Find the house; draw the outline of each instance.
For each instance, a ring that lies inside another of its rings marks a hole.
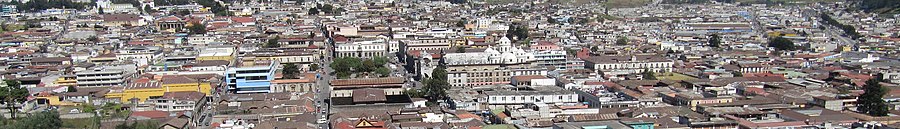
[[[103,25],[109,27],[114,27],[133,26],[142,26],[147,24],[139,15],[133,14],[106,14],[101,16],[103,21]]]

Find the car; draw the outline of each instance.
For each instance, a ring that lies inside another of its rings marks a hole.
[[[318,119],[317,123],[319,124],[323,124],[327,123],[327,120],[324,118],[320,118],[322,119]]]

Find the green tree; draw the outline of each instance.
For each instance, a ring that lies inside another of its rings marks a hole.
[[[0,126],[0,128],[21,129],[56,129],[62,127],[62,121],[59,117],[58,112],[54,111],[42,111],[32,115],[16,121],[13,123],[8,125],[4,125]]]
[[[461,19],[463,20],[458,20],[455,25],[457,27],[465,27],[466,21],[465,19]]]
[[[713,34],[711,35],[710,36],[710,37],[708,41],[708,45],[711,47],[716,47],[716,48],[720,47],[721,41],[719,40],[721,40],[718,34]]]
[[[425,97],[424,92],[423,94],[420,90],[416,89],[408,89],[404,90],[404,93],[408,95],[409,97],[414,98],[423,98]]]
[[[616,40],[616,45],[627,45],[628,43],[628,38],[624,36],[620,37]]]
[[[318,15],[319,14],[319,10],[316,8],[311,8],[309,9],[308,10],[308,15]]]
[[[207,31],[206,25],[202,24],[198,22],[193,22],[189,28],[188,28],[191,34],[205,34]]]
[[[157,11],[155,10],[151,7],[149,5],[145,5],[143,8],[144,11],[148,13],[154,13]]]
[[[15,107],[18,103],[23,103],[29,95],[29,94],[28,90],[24,87],[21,86],[19,81],[11,80],[7,80],[3,82],[5,82],[7,86],[5,87],[0,87],[0,99],[2,99],[4,104],[8,106],[6,107],[9,111],[11,117],[9,118],[13,119],[17,119],[16,118],[17,111]]]
[[[309,67],[311,71],[314,71],[319,69],[319,65],[314,63],[312,64],[310,64]]]
[[[455,52],[458,53],[465,53],[466,51],[465,47],[461,46],[457,46]]]
[[[278,41],[279,39],[280,41],[280,36],[276,36],[272,38],[267,40],[266,44],[264,46],[267,48],[277,48],[281,47]]]
[[[375,57],[372,59],[377,67],[383,67],[386,63],[387,65],[388,59],[385,57],[384,57],[378,56],[380,57]]]
[[[425,92],[425,95],[429,100],[434,101],[443,100],[447,95],[446,90],[450,89],[449,88],[447,80],[447,73],[445,69],[441,66],[440,66],[432,71],[431,77],[425,80],[424,83],[425,86],[421,89]]]
[[[104,9],[102,7],[98,7],[98,14],[105,14]]]
[[[880,80],[874,78],[868,80],[863,88],[864,93],[860,95],[857,99],[858,105],[857,109],[860,113],[864,113],[873,116],[887,116],[888,112],[888,106],[882,97],[885,95],[888,90],[879,84]]]
[[[794,43],[790,40],[782,37],[776,37],[771,39],[770,39],[768,43],[768,46],[771,47],[775,48],[775,49],[780,51],[784,50],[791,51],[798,49],[797,48]]]
[[[743,76],[742,72],[737,71],[733,71],[732,74],[734,77],[743,77]]]
[[[346,78],[350,76],[355,68],[358,68],[362,66],[361,61],[359,58],[349,57],[345,57],[341,58],[336,58],[329,66],[335,70],[335,73],[338,78]]]
[[[330,4],[325,4],[320,8],[318,8],[327,14],[331,14],[334,13],[335,10],[334,9],[332,5]]]
[[[78,91],[76,87],[74,86],[68,86],[67,88],[67,92],[77,92]]]
[[[378,67],[380,68],[375,69],[375,73],[379,74],[380,76],[381,77],[385,77],[389,76],[391,72],[388,68],[384,67]]]
[[[299,73],[300,72],[297,66],[298,65],[296,65],[292,63],[288,63],[283,66],[284,67],[282,71],[283,77],[289,79],[295,79]]]
[[[374,61],[370,59],[364,59],[362,63],[362,67],[361,67],[357,69],[358,71],[356,72],[371,72],[378,68],[378,67]]]
[[[651,71],[653,70],[645,69],[643,73],[642,71],[642,76],[644,80],[657,80],[656,75],[655,77],[655,72]]]

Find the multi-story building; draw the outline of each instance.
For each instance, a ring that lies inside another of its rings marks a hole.
[[[119,50],[115,55],[118,61],[132,61],[139,66],[147,65],[160,58],[163,56],[163,51],[162,53],[161,47],[153,46],[129,46]]]
[[[387,44],[384,39],[376,38],[360,38],[359,41],[348,43],[340,43],[335,45],[335,50],[336,58],[350,57],[365,58],[370,58],[374,57],[385,56],[387,49]]]
[[[508,38],[502,38],[499,42],[499,47],[489,47],[483,52],[449,53],[443,56],[445,66],[448,73],[448,81],[451,86],[475,86],[501,84],[510,84],[510,76],[533,75],[547,75],[547,67],[539,67],[531,64],[535,57],[532,53],[528,53],[521,49],[513,47]]]
[[[275,77],[275,73],[280,63],[277,61],[257,61],[253,62],[246,62],[242,63],[238,66],[232,67],[227,69],[225,78],[228,89],[230,92],[239,93],[266,93],[273,92],[270,90],[271,82]]]
[[[267,61],[277,61],[283,64],[295,64],[299,66],[300,70],[309,70],[309,65],[319,61],[321,56],[317,51],[295,50],[259,50],[246,54],[240,59],[246,62]]]
[[[200,50],[200,54],[197,56],[196,60],[204,61],[205,60],[216,60],[231,61],[233,60],[236,53],[235,50],[234,46],[226,45],[222,45],[224,46],[212,46],[206,47]]]
[[[97,68],[89,70],[81,71],[75,73],[76,77],[76,84],[80,87],[105,86],[118,86],[124,84],[125,70],[121,69],[105,68]]]
[[[511,108],[521,107],[527,104],[538,103],[555,104],[574,103],[578,103],[579,96],[575,92],[566,90],[559,87],[551,86],[532,86],[524,89],[516,90],[507,90],[485,91],[484,93],[485,97],[481,99],[485,100],[491,109],[505,107],[513,107]]]
[[[154,105],[154,109],[160,111],[172,112],[183,111],[196,111],[198,107],[202,107],[202,104],[205,104],[206,98],[204,93],[198,92],[188,91],[183,92],[167,92],[162,95],[162,97],[155,99],[151,99],[150,102]]]
[[[607,75],[618,75],[638,73],[644,72],[644,70],[649,70],[655,72],[671,72],[674,62],[675,61],[670,60],[658,55],[625,55],[623,56],[592,56],[584,59],[586,68],[591,69],[598,73],[603,73]]]
[[[115,98],[120,99],[121,102],[127,102],[136,101],[142,103],[151,98],[156,98],[164,96],[165,93],[170,92],[182,92],[186,91],[197,92],[207,95],[211,94],[211,83],[207,81],[194,79],[186,76],[178,75],[167,75],[157,80],[153,80],[145,78],[139,79],[123,87],[111,88],[109,93],[106,94],[106,98]]]
[[[283,79],[275,80],[271,81],[271,88],[272,92],[314,92],[318,89],[316,89],[316,83],[317,79],[314,73],[307,73],[302,75],[302,77],[295,79]]]

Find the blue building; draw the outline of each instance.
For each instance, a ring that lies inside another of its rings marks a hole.
[[[237,66],[228,68],[225,76],[227,83],[228,91],[235,93],[271,93],[270,87],[271,81],[275,79],[275,73],[278,68],[279,62],[275,61],[258,61],[256,62],[244,62]]]

